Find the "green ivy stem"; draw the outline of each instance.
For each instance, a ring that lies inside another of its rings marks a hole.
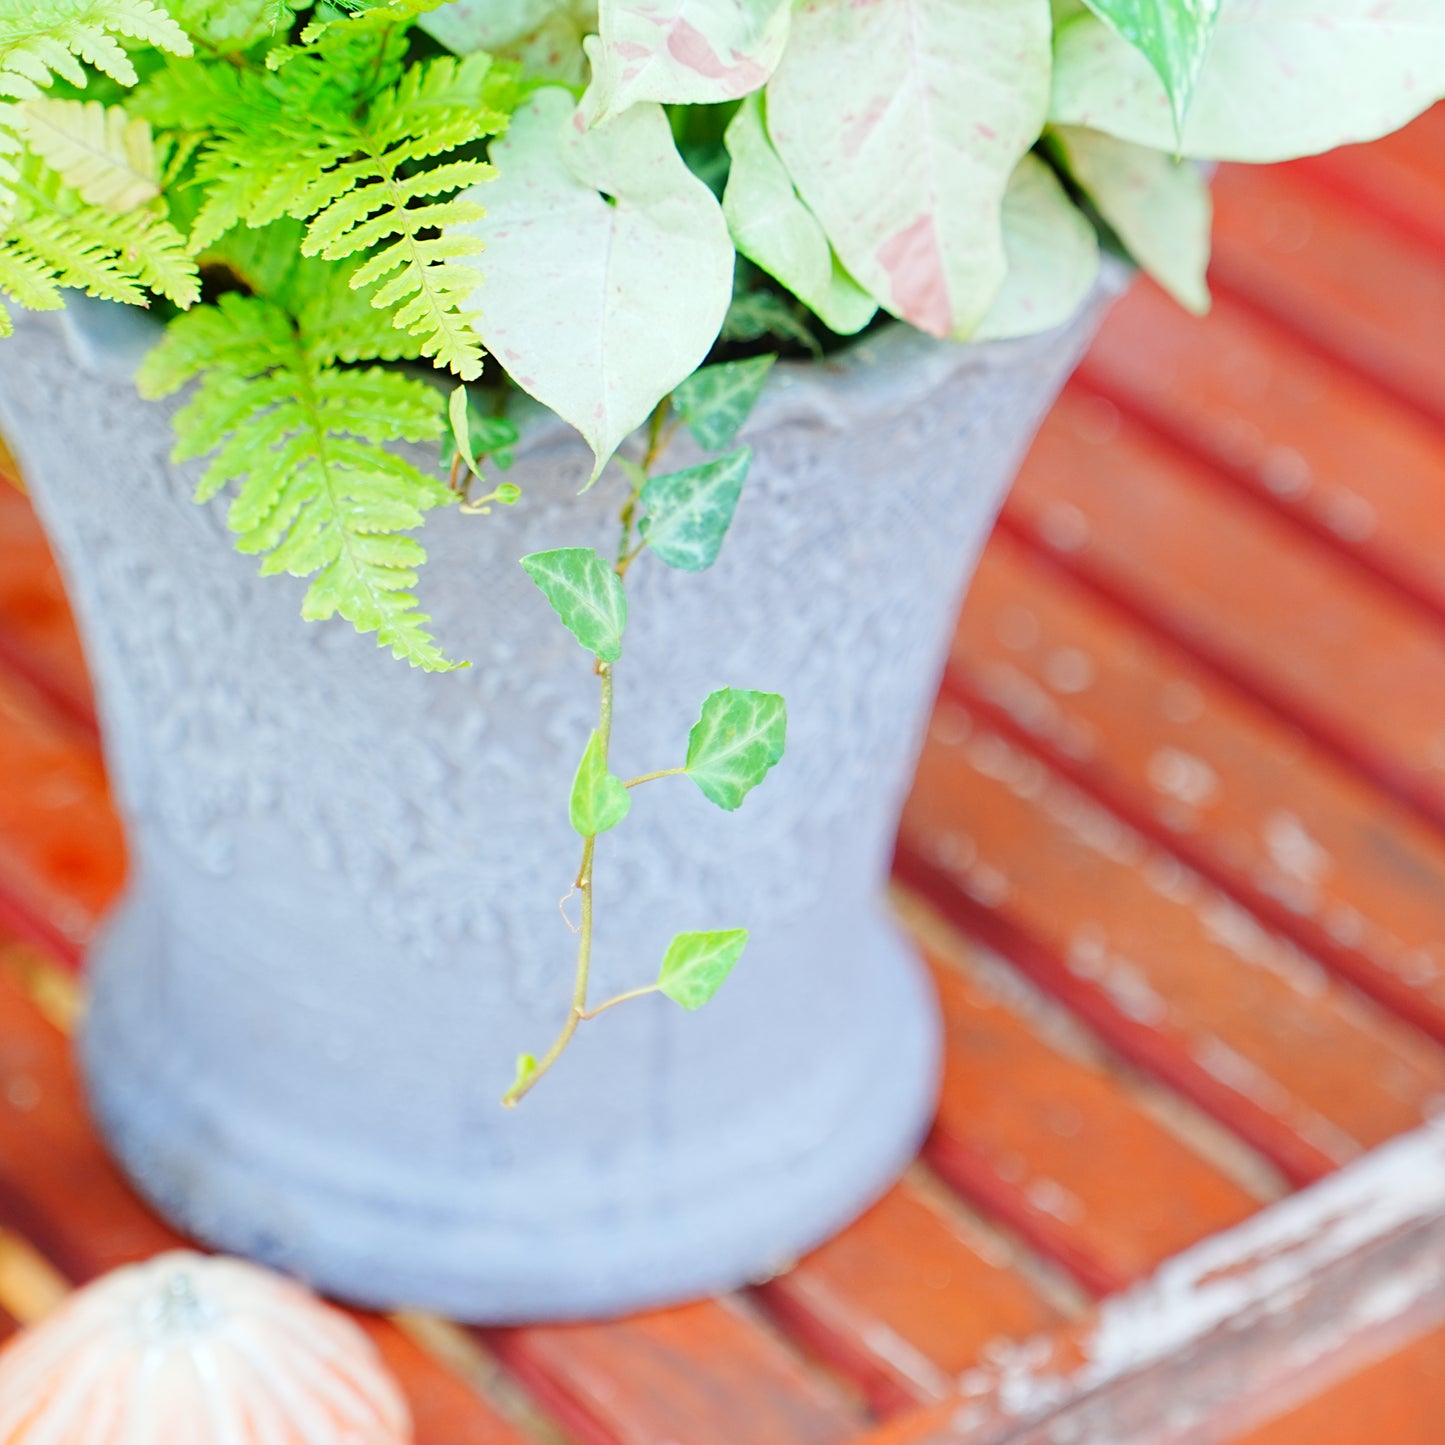
[[[574,887],[582,898],[576,971],[571,1008],[557,1037],[530,1073],[513,1084],[501,1100],[505,1107],[515,1107],[560,1058],[581,1023],[629,995],[610,1000],[589,1013],[587,1006],[593,935],[594,901],[594,870],[596,835],[584,839],[582,856]],[[610,745],[614,692],[612,666],[599,659],[595,667],[601,686],[598,732],[604,767]]]
[[[626,781],[622,784],[626,788],[631,789],[647,782],[665,777],[685,774],[686,770],[685,766],[676,766],[647,773]]]
[[[680,424],[679,420],[674,418],[671,425],[666,424],[671,405],[671,395],[663,398],[654,409],[648,422],[648,442],[643,459],[634,472],[630,493],[619,514],[622,529],[617,556],[616,568],[619,578],[624,578],[627,570],[646,545],[645,539],[632,546],[632,530],[642,489],[653,467],[670,444]]]
[[[581,1013],[580,1019],[584,1021],[593,1019],[611,1008],[633,999],[660,992],[659,984],[653,983],[626,991],[606,1000],[592,1008]]]

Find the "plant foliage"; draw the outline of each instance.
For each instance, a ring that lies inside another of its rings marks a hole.
[[[176,417],[177,459],[211,455],[196,495],[204,501],[229,484],[238,487],[228,515],[240,551],[263,555],[262,572],[313,577],[301,610],[306,618],[344,617],[415,666],[440,671],[452,666],[428,633],[412,589],[425,551],[409,533],[421,524],[424,511],[453,500],[447,486],[389,450],[389,442],[435,440],[442,426],[442,398],[424,381],[376,366],[342,369],[335,365],[356,347],[356,338],[328,302],[341,300],[325,269],[316,288],[290,313],[268,299],[231,294],[174,322],[143,364],[140,381],[144,396],[164,397],[199,377],[199,387]]]
[[[48,0],[41,6],[22,0],[0,0],[0,292],[28,309],[51,310],[62,305],[61,288],[72,287],[109,299],[144,305],[150,290],[186,307],[199,295],[195,268],[156,198],[160,159],[147,129],[137,128],[121,112],[47,99],[43,91],[57,80],[84,88],[87,64],[121,85],[134,84],[138,73],[120,38],[127,38],[184,56],[191,44],[172,18],[147,0]],[[13,323],[0,303],[0,335],[8,334]]]
[[[461,153],[504,128],[514,98],[516,71],[483,55],[437,58],[406,67],[403,32],[356,22],[326,26],[312,45],[274,50],[271,69],[239,68],[220,58],[169,67],[141,88],[136,105],[154,120],[179,127],[203,117],[206,130],[195,163],[195,187],[203,197],[190,233],[193,250],[210,248],[236,226],[262,227],[286,217],[306,222],[300,251],[332,261],[357,260],[350,284],[371,290],[372,305],[388,313],[393,325],[418,339],[418,351],[467,380],[481,375],[482,354],[469,301],[483,279],[468,260],[482,249],[480,241],[456,228],[486,214],[478,202],[458,194],[492,178],[488,162]]]

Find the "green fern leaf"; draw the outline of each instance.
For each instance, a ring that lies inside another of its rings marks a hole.
[[[129,118],[120,107],[47,98],[26,103],[22,108],[29,147],[86,201],[123,214],[160,195],[157,156],[149,124],[144,118]]]
[[[396,28],[370,29],[378,9],[354,21],[331,22],[316,45],[287,55],[273,74],[241,73],[198,82],[170,76],[149,81],[140,98],[140,111],[162,125],[184,115],[205,114],[210,132],[196,165],[196,179],[205,196],[191,235],[192,248],[211,249],[238,226],[267,227],[289,217],[307,223],[301,250],[307,257],[359,260],[350,281],[408,340],[375,353],[421,355],[469,380],[481,375],[482,353],[469,303],[482,279],[468,261],[481,248],[474,238],[437,231],[485,214],[474,202],[456,195],[493,177],[492,167],[477,159],[447,159],[428,170],[426,162],[476,144],[503,129],[517,92],[517,71],[480,53],[460,60],[445,56],[399,70]],[[211,64],[183,69],[220,69]]]
[[[93,295],[144,305],[148,286],[186,306],[200,294],[196,273],[177,232],[150,201],[158,194],[157,157],[147,127],[101,105],[43,99],[41,92],[58,78],[78,87],[86,86],[85,61],[120,84],[135,84],[137,71],[116,37],[125,37],[177,55],[190,55],[191,43],[172,17],[147,0],[0,0],[0,218],[7,232],[0,240],[0,292],[29,309],[55,309],[61,287],[78,287]],[[39,161],[53,161],[59,174],[40,172]],[[73,181],[80,194],[59,185],[62,177]],[[10,319],[0,310],[7,335]]]
[[[0,94],[19,99],[36,99],[56,74],[82,88],[86,79],[77,59],[87,62],[122,84],[135,85],[137,77],[133,64],[114,37],[123,36],[180,56],[193,53],[189,38],[172,17],[149,0],[44,0],[0,0]]]
[[[312,577],[301,611],[309,619],[343,617],[412,664],[432,671],[453,668],[430,634],[413,590],[425,550],[409,533],[422,523],[424,511],[454,500],[449,488],[388,449],[388,442],[434,440],[443,426],[440,394],[423,382],[382,368],[339,369],[331,364],[336,343],[308,335],[305,326],[270,301],[233,294],[172,322],[163,341],[146,357],[139,378],[143,396],[166,396],[198,377],[197,391],[176,416],[177,459],[213,454],[197,492],[202,500],[228,484],[237,488],[227,517],[241,551],[262,556],[262,571]]]

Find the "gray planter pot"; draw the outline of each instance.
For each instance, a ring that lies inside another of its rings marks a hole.
[[[597,703],[588,663],[515,562],[528,550],[614,542],[617,495],[605,482],[579,499],[585,453],[557,426],[533,437],[516,469],[526,502],[488,517],[436,516],[422,592],[442,639],[476,666],[444,677],[411,672],[341,624],[302,624],[293,580],[264,578],[229,546],[222,505],[192,505],[190,469],[171,466],[169,410],[137,401],[129,373],[150,332],[144,319],[91,304],[69,322],[30,317],[0,350],[0,413],[68,577],[98,689],[111,773],[131,841],[132,882],[96,952],[83,1058],[94,1110],[119,1159],[164,1214],[206,1241],[295,1271],[335,1294],[374,1306],[418,1305],[485,1322],[603,1314],[698,1295],[766,1274],[841,1226],[884,1190],[909,1159],[931,1114],[939,1055],[935,1003],[918,964],[882,900],[895,827],[963,588],[1029,437],[1094,327],[1104,293],[1066,330],[1023,342],[959,348],[890,329],[824,366],[782,367],[747,432],[757,460],[720,564],[700,577],[639,565],[617,691],[615,766],[626,775],[677,761],[702,697],[723,684],[780,690],[790,703],[789,755],[736,817],[719,814],[682,778],[643,788],[628,823],[599,847],[596,997],[650,979],[673,930],[748,925],[754,942],[718,1000],[695,1016],[650,997],[586,1026],[560,1066],[515,1113],[498,1107],[518,1050],[545,1047],[568,1007],[574,945],[556,907],[577,863],[564,800]]]

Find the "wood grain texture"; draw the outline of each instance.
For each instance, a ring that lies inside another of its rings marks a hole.
[[[1182,1253],[1137,1287],[1104,1303],[1094,1318],[1066,1332],[1023,1342],[990,1367],[965,1376],[954,1399],[883,1426],[860,1445],[1162,1445],[1222,1445],[1279,1400],[1287,1386],[1359,1368],[1362,1352],[1395,1350],[1413,1335],[1438,1328],[1445,1316],[1445,1133],[1437,1121],[1398,1139],[1325,1181]],[[1324,1445],[1354,1445],[1397,1437],[1359,1428],[1365,1414],[1341,1412],[1355,1432],[1318,1436]],[[1409,1368],[1390,1377],[1394,1384],[1413,1377]],[[1413,1419],[1407,1406],[1397,1418],[1406,1425]],[[1314,1414],[1309,1420],[1323,1427],[1327,1415]]]
[[[616,1321],[485,1332],[484,1341],[547,1409],[585,1445],[735,1445],[837,1445],[862,1433],[866,1416],[734,1303],[707,1301]]]
[[[125,874],[124,841],[108,795],[103,768],[92,737],[25,682],[0,672],[0,894],[25,915],[30,935],[74,962],[105,908],[120,890]]]
[[[1016,964],[1078,1011],[1128,1057],[1159,1074],[1250,1142],[1295,1182],[1307,1182],[1426,1117],[1445,1088],[1445,1052],[1372,1004],[1334,984],[1321,968],[1122,821],[957,704],[949,702],[938,712],[900,835],[907,850],[930,860],[953,881],[951,909],[973,931],[989,935]]]
[[[1271,713],[1244,699],[1182,651],[1153,635],[1009,537],[999,536],[985,555],[961,620],[950,664],[950,687],[1004,733],[1027,741],[1053,767],[1296,944],[1418,1026],[1445,1040],[1445,839],[1407,810],[1390,802]]]
[[[7,457],[0,456],[0,551],[5,563],[0,569],[0,664],[49,694],[56,706],[80,726],[94,730],[94,716],[88,675],[60,577],[43,534],[26,497],[16,487]]]
[[[1357,371],[1432,418],[1445,421],[1445,349],[1439,342],[1445,311],[1445,269],[1431,248],[1360,208],[1351,206],[1299,169],[1224,166],[1215,178],[1215,245],[1210,282],[1221,291],[1241,297],[1318,348],[1344,369]]]
[[[769,1311],[814,1352],[862,1384],[872,1409],[883,1415],[950,1394],[954,1379],[1008,1340],[1029,1336],[1059,1326],[1065,1318],[1053,1300],[1015,1268],[1018,1253],[1009,1240],[930,1198],[906,1180],[847,1230],[758,1291]]]
[[[1445,1330],[1438,1329],[1324,1391],[1307,1404],[1238,1438],[1235,1445],[1357,1445],[1370,1440],[1388,1441],[1390,1445],[1438,1445],[1445,1416]]]
[[[1445,617],[1445,512],[1438,504],[1439,478],[1445,474],[1445,432],[1361,377],[1325,362],[1316,350],[1225,293],[1203,321],[1187,316],[1153,284],[1141,280],[1113,310],[1079,372],[1088,385],[1209,465],[1221,482],[1231,482],[1364,566],[1407,598]],[[1095,430],[1107,430],[1117,423],[1106,406],[1095,407]]]
[[[1399,132],[1370,144],[1345,147],[1293,163],[1285,168],[1332,189],[1346,205],[1390,224],[1424,245],[1445,254],[1445,170],[1440,161],[1445,152],[1445,112],[1436,107]]]
[[[980,966],[969,972],[935,958],[934,975],[944,1013],[946,1032],[945,1078],[939,1113],[924,1153],[937,1173],[986,1212],[996,1215],[1097,1294],[1120,1289],[1187,1245],[1249,1215],[1259,1201],[1153,1118],[1101,1058],[1080,1057],[1065,1044],[1049,1042],[1035,1006],[1006,970]],[[908,882],[921,881],[905,866]]]
[[[1285,721],[1305,731],[1350,767],[1439,826],[1445,822],[1445,629],[1326,546],[1303,545],[1298,529],[1230,489],[1220,487],[1209,470],[1117,413],[1102,425],[1096,397],[1072,386],[1045,422],[1005,512],[1006,523],[1098,592],[1182,647]]]

